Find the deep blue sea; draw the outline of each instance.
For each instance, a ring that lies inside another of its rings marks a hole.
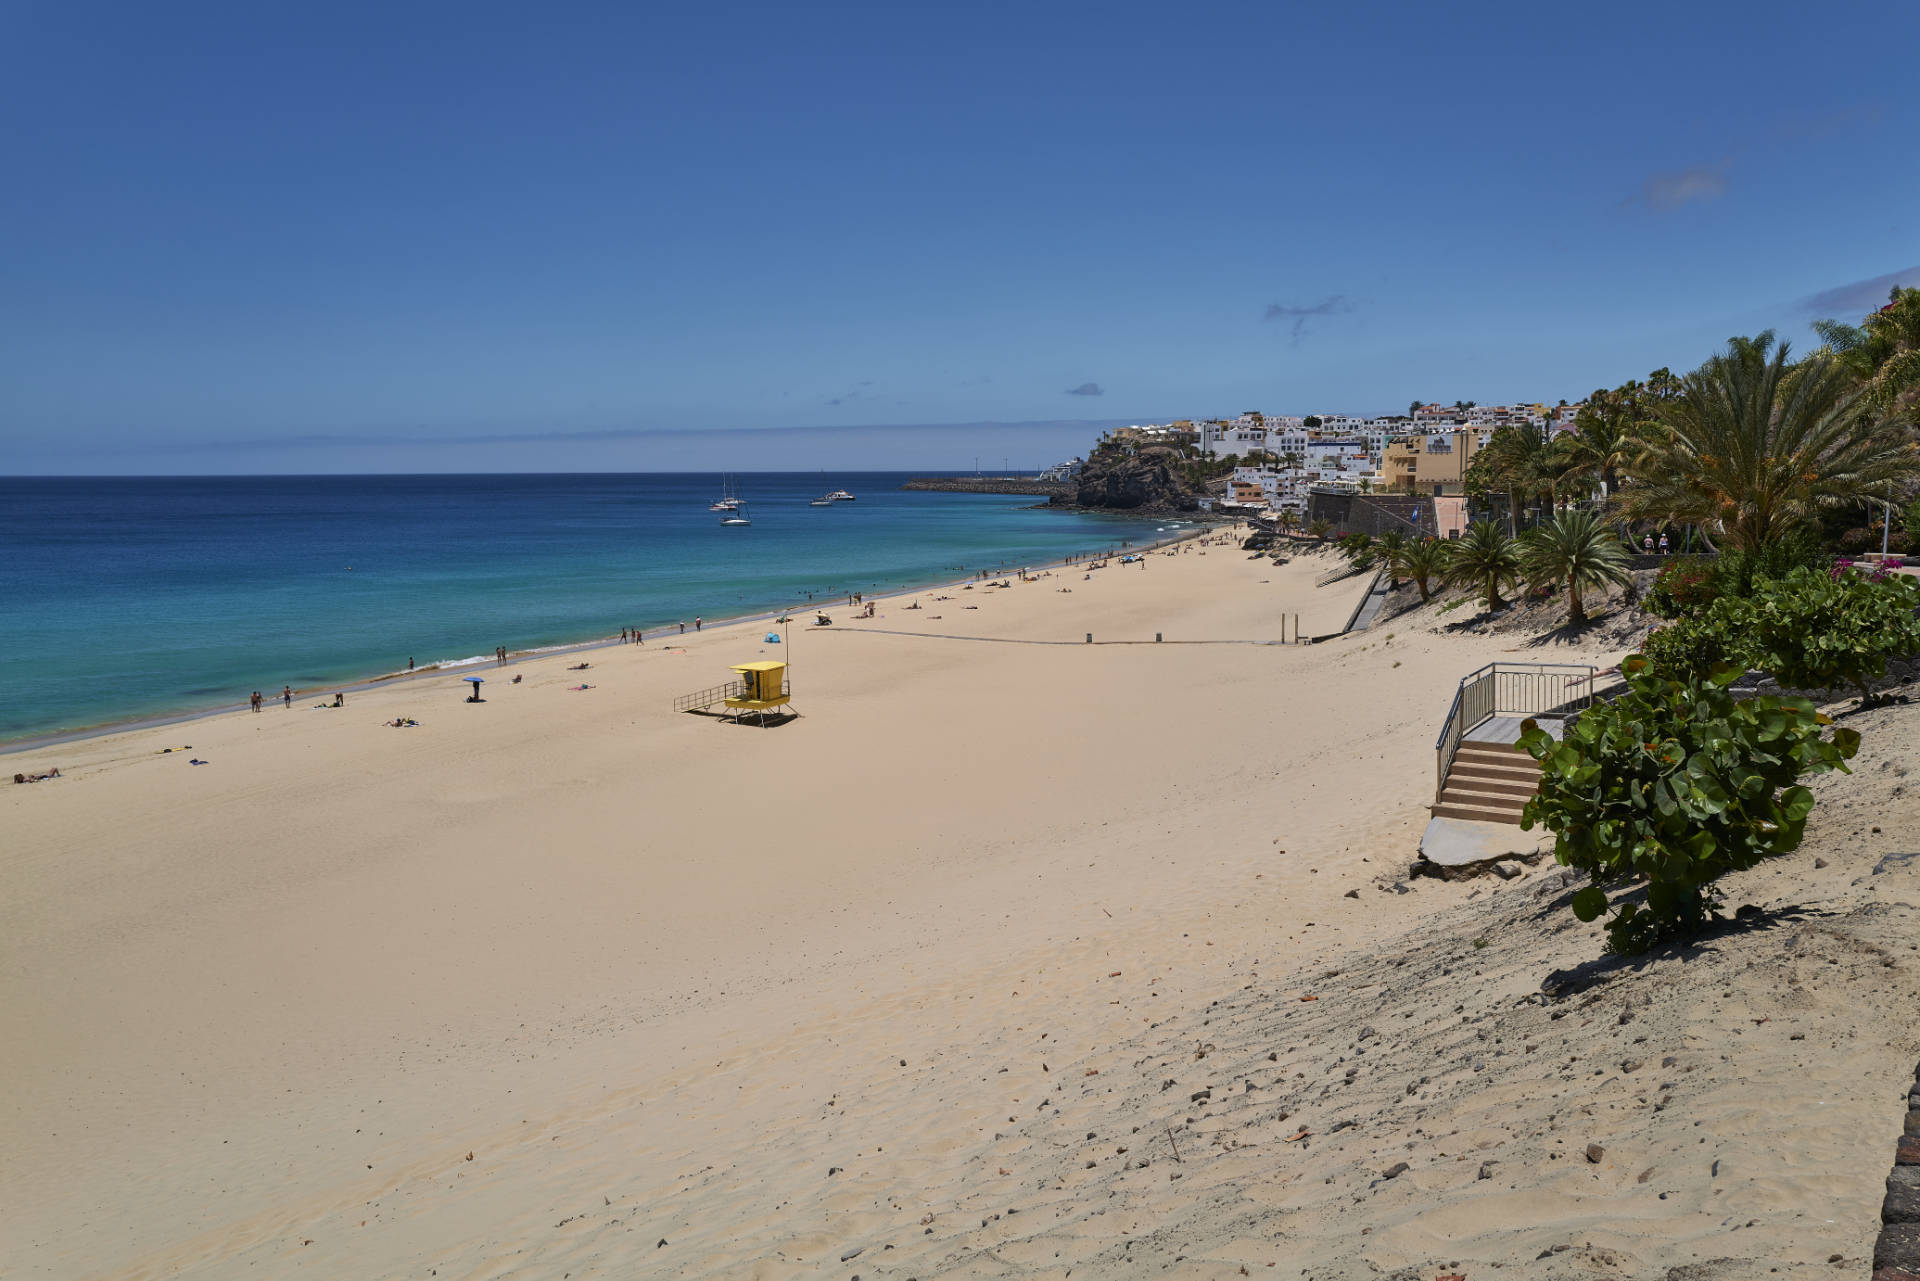
[[[720,494],[720,476],[657,474],[147,478],[0,478],[0,741],[234,703],[252,692],[329,685],[418,665],[617,635],[622,626],[654,627],[754,613],[856,590],[876,592],[937,582],[975,569],[1026,565],[1154,536],[1167,522],[1036,510],[1030,498],[901,491],[903,473],[779,473],[735,477],[753,525],[727,529],[707,507]],[[806,500],[841,487],[858,500],[815,509]]]

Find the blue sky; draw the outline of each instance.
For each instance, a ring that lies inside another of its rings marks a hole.
[[[1914,95],[1905,92],[1920,13],[1911,6],[1213,5],[111,5],[0,4],[0,471],[187,472],[653,469],[783,466],[967,467],[980,452],[1033,466],[1082,449],[1097,422],[1240,412],[1403,412],[1411,399],[1551,400],[1702,359],[1728,336],[1772,326],[1806,347],[1814,314],[1858,315],[1895,279],[1920,283]]]

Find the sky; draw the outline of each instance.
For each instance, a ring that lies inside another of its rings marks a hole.
[[[374,5],[0,3],[0,472],[22,474],[902,468],[1038,467],[1082,451],[1106,424],[1240,413],[1404,413],[1412,400],[1558,401],[1664,367],[1691,369],[1729,337],[1772,327],[1805,350],[1817,316],[1857,319],[1896,283],[1920,283],[1920,101],[1906,92],[1920,6],[1162,3]]]

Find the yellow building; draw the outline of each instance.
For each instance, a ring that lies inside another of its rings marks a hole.
[[[1479,449],[1480,428],[1457,428],[1447,432],[1403,438],[1387,446],[1383,458],[1383,482],[1389,492],[1425,495],[1456,495],[1462,492],[1464,474]]]

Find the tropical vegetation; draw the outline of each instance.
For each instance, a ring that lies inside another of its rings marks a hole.
[[[1707,544],[1754,551],[1805,525],[1822,507],[1866,503],[1920,476],[1920,452],[1904,432],[1882,431],[1858,373],[1830,352],[1791,363],[1788,345],[1767,332],[1753,338],[1734,338],[1725,349],[1682,380],[1679,394],[1661,407],[1660,417],[1643,431],[1642,448],[1633,465],[1634,484],[1622,488],[1619,510],[1629,520],[1686,523],[1698,527]]]
[[[1481,521],[1471,524],[1463,537],[1451,544],[1446,560],[1445,581],[1451,586],[1475,590],[1489,612],[1506,606],[1501,591],[1519,582],[1522,570],[1519,542],[1493,523]]]
[[[1589,884],[1570,899],[1575,916],[1590,923],[1612,910],[1606,926],[1612,951],[1634,954],[1703,928],[1718,903],[1718,879],[1798,848],[1815,798],[1801,779],[1845,766],[1858,748],[1858,733],[1836,728],[1804,698],[1735,698],[1729,690],[1740,670],[1723,664],[1705,679],[1669,679],[1652,672],[1646,659],[1634,654],[1621,664],[1628,691],[1587,711],[1557,740],[1529,721],[1519,744],[1541,764],[1541,789],[1525,806],[1523,828],[1542,826],[1554,833],[1556,861],[1587,873]],[[1643,899],[1631,892],[1644,881]]]
[[[1534,586],[1567,585],[1570,624],[1579,625],[1587,620],[1583,597],[1584,592],[1609,585],[1624,586],[1631,582],[1630,564],[1618,536],[1590,511],[1569,510],[1530,531],[1521,542],[1520,564]]]
[[[1430,601],[1433,584],[1444,577],[1448,561],[1450,544],[1433,538],[1422,538],[1407,541],[1393,561],[1393,572],[1410,580],[1415,584],[1423,603]]]

